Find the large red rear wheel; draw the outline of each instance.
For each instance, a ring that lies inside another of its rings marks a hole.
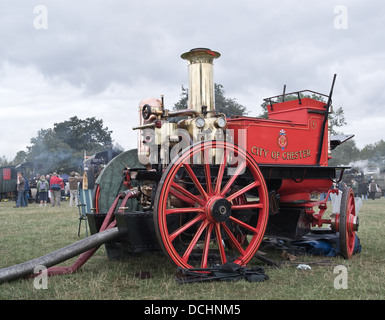
[[[241,265],[246,265],[255,254],[264,236],[268,218],[268,193],[264,179],[255,160],[244,150],[230,143],[219,141],[210,141],[197,144],[184,151],[171,162],[163,174],[157,189],[154,206],[154,220],[156,233],[163,250],[175,264],[184,268],[206,268],[212,263],[224,263],[231,261]]]

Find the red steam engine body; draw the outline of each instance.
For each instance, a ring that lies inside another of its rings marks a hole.
[[[316,228],[325,228],[332,233],[339,233],[341,254],[346,258],[352,257],[358,222],[353,191],[349,188],[341,190],[333,188],[333,183],[340,181],[345,168],[328,166],[331,150],[350,137],[330,137],[328,123],[335,77],[329,95],[316,94],[328,102],[308,98],[303,91],[289,94],[295,100],[285,101],[287,94],[265,99],[268,111],[268,119],[245,116],[228,117],[215,110],[213,71],[213,61],[221,55],[217,52],[199,47],[183,54],[182,58],[189,62],[189,108],[182,110],[169,110],[165,108],[163,99],[152,98],[143,100],[139,107],[139,126],[134,128],[138,133],[138,149],[126,151],[108,164],[96,182],[94,197],[95,212],[87,215],[93,233],[99,232],[101,225],[112,222],[128,232],[117,240],[106,244],[108,254],[112,259],[127,254],[160,248],[178,266],[184,268],[198,267],[205,268],[214,262],[223,264],[229,261],[246,266],[255,255],[264,237],[272,235],[294,239],[299,239]],[[326,216],[327,200],[331,193],[341,195],[341,203],[330,216]],[[320,194],[325,194],[321,201]]]

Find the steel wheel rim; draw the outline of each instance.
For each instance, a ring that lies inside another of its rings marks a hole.
[[[171,259],[177,265],[185,268],[198,267],[191,264],[191,257],[196,250],[197,244],[202,246],[199,267],[206,268],[209,264],[209,253],[219,253],[221,264],[230,261],[224,239],[229,242],[233,250],[238,251],[238,255],[232,262],[245,266],[252,258],[256,252],[263,238],[267,223],[268,215],[268,204],[267,187],[257,164],[246,151],[230,143],[217,141],[215,142],[204,142],[193,146],[183,152],[181,156],[173,160],[164,173],[156,193],[156,198],[154,206],[154,220],[156,233],[163,250]],[[213,181],[204,186],[200,183],[194,170],[187,162],[203,151],[206,155],[210,149],[223,150],[223,154],[234,153],[243,161],[244,169],[250,173],[254,181],[237,191],[231,192],[232,183],[236,183],[241,176],[241,166],[235,169],[235,174],[228,176],[224,175],[228,164],[223,156],[218,168],[218,174],[214,179],[211,175],[210,165],[203,164],[206,181]],[[193,187],[199,191],[193,194],[175,183],[177,173],[184,169],[193,183]],[[175,244],[176,238],[190,230],[193,230],[190,241],[186,243],[186,248],[178,252]],[[237,218],[236,213],[251,211],[254,216],[257,209],[258,213],[257,221],[252,224],[245,223]],[[237,240],[238,235],[232,232],[231,227],[251,231],[250,241],[244,245]],[[190,204],[186,207],[170,208],[166,204],[170,200],[170,196],[185,200]],[[258,192],[259,198],[258,203],[242,202],[242,197],[246,197],[246,193],[253,190]],[[181,223],[176,229],[172,229],[167,217],[172,215],[179,215]],[[192,218],[185,218],[190,214]],[[216,248],[211,247],[216,243]],[[229,204],[231,209],[229,213]]]

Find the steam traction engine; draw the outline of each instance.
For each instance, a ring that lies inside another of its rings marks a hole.
[[[199,267],[207,268],[213,262],[225,264],[228,260],[244,266],[253,258],[266,234],[298,239],[309,232],[312,227],[328,226],[333,233],[339,232],[342,254],[346,259],[352,256],[358,221],[355,209],[354,195],[351,189],[337,190],[332,188],[333,183],[342,177],[344,168],[328,167],[329,151],[342,141],[331,140],[328,133],[328,117],[334,82],[326,103],[297,95],[298,99],[284,102],[284,95],[267,99],[269,119],[249,117],[228,117],[215,111],[214,96],[213,61],[221,55],[208,49],[198,48],[185,53],[181,57],[188,61],[189,77],[189,109],[174,111],[165,109],[163,99],[144,99],[139,106],[139,125],[133,129],[138,131],[138,149],[126,151],[109,163],[98,178],[94,194],[94,204],[96,211],[88,216],[90,226],[94,233],[98,232],[102,224],[114,220],[119,228],[128,231],[117,240],[106,244],[107,254],[112,259],[128,254],[161,248],[176,265],[184,268]],[[342,192],[341,208],[329,217],[324,217],[328,194]],[[313,193],[327,193],[325,200],[312,200]]]

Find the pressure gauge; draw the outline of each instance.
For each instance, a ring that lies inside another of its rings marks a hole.
[[[200,129],[201,129],[203,128],[205,124],[205,120],[202,118],[198,117],[195,122],[197,127]]]
[[[221,117],[219,117],[216,121],[215,123],[217,127],[222,128],[222,129],[226,126],[226,122],[225,118]]]

